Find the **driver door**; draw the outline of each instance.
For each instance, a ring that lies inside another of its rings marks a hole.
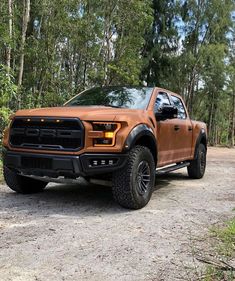
[[[157,133],[158,155],[158,165],[156,166],[160,167],[169,164],[174,163],[174,158],[175,148],[173,136],[174,128],[174,124],[173,120],[167,120],[161,121],[157,121],[157,129],[156,127]],[[163,92],[159,92],[156,97],[155,103],[154,106],[154,113],[161,113],[162,107],[165,105],[171,105],[170,99],[167,93]]]

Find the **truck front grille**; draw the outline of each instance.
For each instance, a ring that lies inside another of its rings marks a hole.
[[[80,150],[83,146],[84,128],[81,121],[77,118],[48,118],[40,117],[28,118],[16,117],[13,121],[10,130],[10,143],[13,147],[20,148],[28,149],[51,150],[76,151]]]

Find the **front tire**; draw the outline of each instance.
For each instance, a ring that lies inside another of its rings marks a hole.
[[[47,184],[47,182],[45,182],[30,178],[19,175],[5,166],[3,168],[3,173],[5,181],[9,188],[18,193],[27,194],[37,193],[43,191]]]
[[[113,185],[112,189],[114,200],[122,206],[129,209],[138,209],[142,208],[147,205],[151,197],[154,188],[155,180],[155,164],[153,156],[149,149],[145,147],[137,145],[129,152],[127,164],[123,168],[113,173],[113,180],[112,178]]]
[[[201,143],[198,148],[197,154],[195,158],[190,164],[187,168],[189,177],[195,179],[201,179],[204,175],[206,167],[206,146]]]

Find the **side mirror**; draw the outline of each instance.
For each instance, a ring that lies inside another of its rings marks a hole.
[[[161,112],[155,113],[156,119],[158,121],[162,121],[164,120],[177,118],[178,113],[178,109],[174,106],[170,105],[163,105],[162,110],[161,108]]]

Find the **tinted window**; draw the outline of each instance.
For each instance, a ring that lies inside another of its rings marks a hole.
[[[162,109],[163,106],[166,105],[170,105],[170,101],[167,94],[165,93],[159,93],[157,96],[155,103],[155,105],[154,109],[155,113],[160,113]]]
[[[65,104],[65,106],[102,106],[122,108],[139,109],[146,109],[150,100],[154,88],[142,87],[106,87],[104,88],[94,88],[83,92],[77,96],[72,99],[72,100]]]
[[[181,100],[182,99],[177,98],[179,97],[173,96],[172,95],[172,99],[175,106],[177,107],[178,111],[178,116],[176,116],[180,119],[186,119],[187,115],[186,117],[186,112],[183,104]]]

